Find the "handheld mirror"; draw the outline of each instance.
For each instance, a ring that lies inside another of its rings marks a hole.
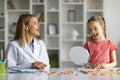
[[[87,63],[88,63],[89,55],[88,51],[84,48],[79,46],[75,46],[71,48],[69,52],[69,55],[70,59],[74,64],[82,66]]]

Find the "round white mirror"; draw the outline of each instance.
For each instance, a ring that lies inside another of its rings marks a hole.
[[[84,48],[79,46],[75,46],[71,48],[69,52],[69,55],[70,59],[74,64],[82,66],[87,63],[88,63],[89,55],[88,51]]]

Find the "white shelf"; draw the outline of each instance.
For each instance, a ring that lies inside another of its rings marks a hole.
[[[40,25],[44,25],[46,23],[44,22],[39,22]]]
[[[67,2],[63,2],[62,5],[85,5],[81,2],[72,2],[74,3],[70,2],[66,3]]]
[[[59,35],[47,35],[47,37],[59,37]]]
[[[63,22],[63,24],[83,24],[83,22],[79,22],[75,21],[76,22]]]
[[[57,47],[47,47],[47,50],[59,50],[59,48]]]
[[[3,40],[1,39],[0,39],[0,42],[5,42],[4,38]]]
[[[59,10],[47,10],[47,12],[59,12]]]
[[[0,32],[4,32],[5,29],[0,29]]]
[[[87,12],[103,12],[102,8],[101,10],[95,9],[94,9],[88,9]]]
[[[4,15],[1,16],[0,14],[0,18],[4,18]]]
[[[8,37],[14,37],[14,34],[9,34]]]
[[[61,41],[68,42],[83,42],[85,40],[81,39],[75,39],[77,40],[69,39],[64,39]]]
[[[91,37],[91,35],[89,34],[87,34],[87,37]]]
[[[0,49],[1,49],[5,52],[5,41],[6,43],[5,38],[5,29],[6,21],[5,23],[6,19],[5,5],[5,0],[0,0]],[[5,53],[3,54],[5,55]]]
[[[8,12],[14,12],[12,13],[17,12],[29,12],[29,9],[17,9],[13,10],[8,10]]]
[[[45,5],[45,3],[39,3],[33,2],[32,5]]]

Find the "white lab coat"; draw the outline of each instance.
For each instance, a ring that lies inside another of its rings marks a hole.
[[[24,48],[21,47],[20,44],[19,40],[13,41],[9,43],[6,51],[7,55],[7,67],[8,69],[15,68],[23,68],[27,69],[28,68],[32,68],[31,65],[33,62],[38,61],[42,62],[48,66],[44,69],[48,69],[50,68],[48,55],[47,52],[44,42],[40,40],[34,39],[34,54],[28,45],[26,44]]]

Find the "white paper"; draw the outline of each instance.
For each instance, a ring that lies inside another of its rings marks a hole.
[[[36,72],[38,70],[36,69],[13,69],[11,70],[7,71],[9,72]]]

